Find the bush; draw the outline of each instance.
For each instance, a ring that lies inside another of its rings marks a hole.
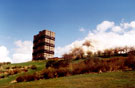
[[[33,81],[37,79],[35,75],[26,75],[25,77],[25,81]]]
[[[18,66],[13,66],[12,69],[16,69],[17,67]]]
[[[46,68],[53,67],[51,68],[56,68],[65,67],[69,66],[70,61],[68,60],[49,60],[46,64]]]
[[[85,64],[82,62],[81,62],[77,64],[73,64],[73,68],[72,73],[73,75],[78,74],[82,74],[88,72],[88,68],[87,68],[86,64]]]
[[[123,70],[126,68],[124,67],[128,67],[134,69],[135,69],[135,56],[131,55],[133,56],[129,56],[128,58],[124,57],[117,57],[106,59],[101,59],[97,58],[87,57],[88,59],[82,61],[77,63],[70,63],[70,61],[68,60],[49,60],[46,65],[46,69],[43,70],[37,73],[35,73],[31,75],[29,75],[21,76],[16,79],[18,83],[19,82],[26,81],[30,81],[42,79],[44,78],[47,79],[53,78],[66,76],[71,75],[82,74],[86,73],[95,72],[97,73],[110,71]],[[34,68],[35,70],[35,66],[31,66]]]
[[[0,78],[1,80],[1,78],[5,78],[5,75],[1,75]]]
[[[8,71],[9,75],[13,75],[21,72],[21,70],[19,69],[15,69],[13,70],[14,69]]]
[[[23,82],[25,80],[24,76],[20,76],[16,78],[16,81],[19,82]]]
[[[99,72],[100,69],[101,71],[101,61],[100,60],[96,58],[95,59],[89,58],[91,59],[88,59],[82,62],[75,64],[73,64],[73,69],[72,73],[73,75],[78,74],[82,74],[92,72]]]
[[[45,76],[41,75],[41,72],[36,72],[32,75],[35,75],[35,77],[37,80],[45,78],[43,77]]]
[[[6,67],[6,69],[10,69],[10,67]]]
[[[33,74],[30,75],[29,73],[28,75],[20,76],[16,78],[16,81],[19,82],[26,82],[31,81],[38,80],[37,76]]]
[[[48,69],[45,69],[41,71],[41,75],[46,79],[57,77],[56,69],[52,68]]]
[[[89,71],[90,72],[99,72],[99,69],[100,71],[102,67],[102,63],[100,59],[98,58],[91,58],[89,59],[84,61],[84,62],[87,66],[87,68]]]
[[[46,64],[46,68],[53,67],[54,67],[54,64],[58,61],[56,60],[48,60]]]
[[[99,69],[103,72],[111,71],[111,69],[110,65],[106,62],[102,62],[101,65],[101,69]]]
[[[33,64],[30,68],[33,70],[36,70],[38,68],[34,65]]]
[[[135,56],[133,55],[129,55],[125,62],[125,65],[128,66],[128,67],[133,69],[134,71],[135,69]]]
[[[55,64],[55,68],[66,67],[68,67],[70,62],[69,60],[60,60]]]
[[[56,70],[56,72],[58,77],[61,77],[71,75],[71,70],[69,68],[65,68],[64,66],[64,68],[62,67]]]
[[[68,68],[64,67],[62,67],[57,69],[53,68],[45,69],[40,72],[40,77],[44,77],[46,79],[60,77],[67,76],[71,74],[71,70],[67,67]]]

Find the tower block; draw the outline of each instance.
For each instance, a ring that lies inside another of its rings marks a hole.
[[[49,58],[53,58],[54,56],[55,41],[55,33],[51,31],[47,30],[43,30],[41,31],[36,35],[34,35],[33,46],[33,53],[32,54],[33,58],[32,56],[33,60],[47,60]]]

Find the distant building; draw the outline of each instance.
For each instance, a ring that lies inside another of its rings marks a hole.
[[[45,58],[45,60],[49,58],[53,58],[54,56],[55,41],[55,33],[51,31],[47,30],[42,30],[44,31],[40,31],[39,34],[35,35],[34,34],[33,47],[33,51],[32,56],[33,54],[33,60],[44,60]]]

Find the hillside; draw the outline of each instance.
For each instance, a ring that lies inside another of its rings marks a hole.
[[[38,68],[34,70],[30,69],[29,68],[27,72],[22,72],[17,74],[11,75],[8,76],[4,78],[0,78],[0,87],[4,85],[5,86],[6,85],[10,85],[11,83],[11,81],[15,80],[18,76],[26,74],[31,74],[37,71],[39,71],[45,67],[45,61],[35,61],[37,62],[33,61],[28,62],[24,63],[12,64],[2,65],[0,71],[6,71],[7,69],[5,68],[10,67],[19,67],[20,66],[25,67],[34,65]],[[1,72],[0,76],[2,75],[6,75],[4,74],[2,74]]]
[[[14,80],[20,75],[25,75],[23,74],[28,73],[30,74],[40,70],[45,67],[45,61],[39,61],[37,62],[31,62],[16,64],[3,65],[2,67],[5,68],[9,66],[23,66],[36,65],[37,69],[35,70],[31,70],[30,68],[27,72],[23,72],[13,75],[11,75],[7,77],[0,79],[0,88],[32,88],[134,88],[135,86],[135,78],[134,80],[135,75],[135,71],[123,71],[125,72],[120,71],[114,72],[98,73],[94,73],[86,74],[76,75],[72,76],[64,77],[49,79],[43,79],[35,81],[27,82],[16,83],[12,83],[10,82]]]

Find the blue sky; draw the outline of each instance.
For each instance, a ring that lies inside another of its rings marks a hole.
[[[56,32],[56,47],[60,46],[64,46],[71,43],[75,40],[84,38],[88,33],[90,30],[95,29],[96,25],[106,20],[113,21],[117,24],[119,24],[123,19],[127,22],[134,20],[135,20],[135,0],[0,0],[0,45],[6,46],[11,52],[15,46],[14,42],[18,40],[24,41],[28,40],[29,41],[33,41],[33,35],[37,34],[40,30],[47,29],[51,30],[55,32]],[[79,32],[80,28],[84,28],[86,32]]]

